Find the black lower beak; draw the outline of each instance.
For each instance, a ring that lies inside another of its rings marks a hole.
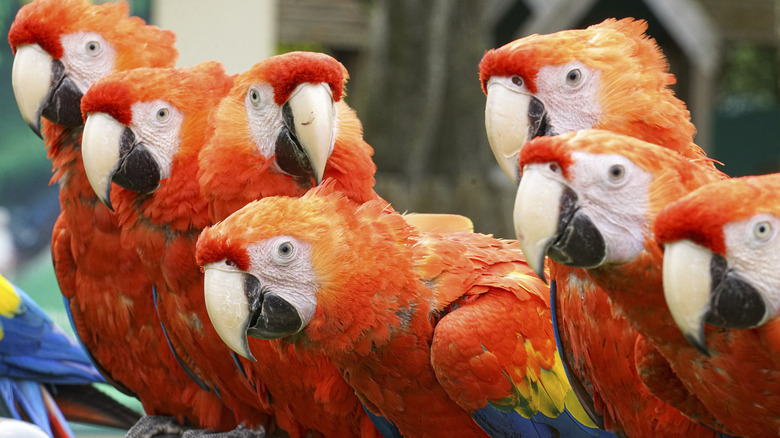
[[[125,128],[120,143],[120,162],[115,172],[112,177],[112,181],[123,188],[139,193],[149,193],[155,190],[158,186],[161,176],[160,168],[153,156],[143,144],[135,142],[135,136],[129,128]]]
[[[82,126],[84,122],[81,112],[80,103],[83,94],[73,82],[65,73],[64,65],[58,60],[54,60],[52,66],[52,89],[49,99],[41,108],[41,115],[52,122],[61,125],[69,127],[75,127]],[[40,131],[31,126],[36,133],[40,136]]]
[[[538,98],[533,97],[530,102],[528,110],[529,124],[528,140],[542,136],[552,136],[556,134],[550,126],[549,116],[542,102]]]
[[[296,333],[302,328],[303,322],[297,310],[287,301],[272,292],[262,288],[258,280],[247,273],[245,283],[245,292],[250,302],[250,319],[246,331],[247,336],[263,339],[278,339]]]
[[[578,209],[578,197],[572,189],[567,187],[564,191],[560,202],[561,208],[558,227],[558,237],[550,246],[547,253],[549,257],[555,261],[564,265],[582,268],[592,268],[601,264],[606,256],[606,246],[603,237],[590,219]]]
[[[280,169],[287,174],[293,176],[306,186],[310,186],[311,182],[314,177],[314,172],[309,158],[305,152],[295,134],[295,127],[292,110],[289,103],[285,103],[282,108],[283,121],[285,126],[277,138],[275,147],[276,161]]]
[[[742,329],[756,326],[763,320],[766,314],[766,304],[758,290],[742,278],[734,271],[728,269],[726,260],[722,256],[715,254],[712,259],[710,270],[713,284],[711,293],[709,310],[705,319],[706,323],[716,326],[733,329]]]

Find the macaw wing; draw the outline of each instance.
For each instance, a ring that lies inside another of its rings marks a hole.
[[[25,293],[0,275],[0,298],[3,302],[1,306],[4,312],[0,317],[0,322],[3,332],[0,342],[0,376],[33,380],[43,383],[69,384],[105,382],[91,363],[90,359],[75,339],[65,333],[54,324],[49,316]],[[17,305],[14,310],[9,310],[13,304]]]
[[[494,436],[529,436],[540,437],[561,436],[586,437],[611,435],[596,428],[577,399],[566,376],[556,345],[552,327],[548,288],[531,270],[514,242],[502,241],[478,234],[459,233],[447,236],[446,243],[428,243],[436,249],[433,256],[427,257],[424,272],[432,276],[428,283],[435,287],[438,297],[447,301],[441,318],[436,325],[431,350],[431,361],[440,382],[452,399],[468,412],[483,429]],[[442,249],[448,249],[449,257],[442,257]]]

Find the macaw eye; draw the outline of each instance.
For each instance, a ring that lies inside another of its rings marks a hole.
[[[86,53],[90,55],[91,56],[95,56],[99,54],[101,50],[100,51],[101,47],[98,41],[90,41],[86,43],[85,47]]]
[[[561,169],[558,163],[553,162],[549,164],[549,169],[554,173],[559,174],[561,173]]]
[[[229,259],[226,259],[225,261],[225,265],[231,267],[235,267],[237,266],[235,262]]]
[[[621,181],[625,175],[625,168],[621,165],[617,164],[610,167],[608,171],[608,176],[611,181],[616,183]]]
[[[276,252],[273,256],[274,262],[281,265],[289,263],[295,255],[295,248],[291,242],[287,241],[283,241],[276,246]]]
[[[582,75],[579,69],[572,69],[567,73],[566,77],[566,81],[568,85],[572,86],[577,84],[580,82]]]
[[[164,108],[159,108],[156,112],[156,117],[158,121],[163,122],[167,121],[169,119],[170,115],[170,111],[166,108],[162,107]]]
[[[753,230],[754,236],[761,241],[766,241],[771,237],[772,233],[772,225],[766,221],[762,221],[755,224]]]
[[[248,93],[249,98],[251,103],[256,106],[259,104],[261,99],[259,90],[255,89],[256,88],[251,88]]]
[[[520,76],[516,75],[513,75],[511,79],[513,84],[519,87],[521,87],[524,85],[524,81],[523,80]]]

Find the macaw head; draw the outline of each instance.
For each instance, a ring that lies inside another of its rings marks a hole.
[[[644,21],[631,19],[608,19],[602,23],[578,30],[569,30],[547,35],[531,35],[486,52],[480,64],[480,78],[487,97],[485,120],[488,138],[497,161],[506,174],[517,182],[519,177],[518,157],[523,144],[534,137],[554,135],[577,130],[595,128],[617,132],[674,149],[689,151],[695,130],[683,102],[675,98],[669,85],[676,83],[674,76],[668,72],[668,64],[656,43],[645,34],[647,26]],[[693,152],[700,155],[701,151],[694,146]]]
[[[704,186],[666,207],[658,216],[654,228],[658,240],[664,245],[663,280],[665,297],[673,318],[687,339],[706,355],[705,324],[734,329],[741,329],[761,326],[777,316],[780,305],[780,255],[780,204],[778,200],[779,174],[725,180]]]
[[[84,125],[80,109],[80,99],[93,82],[111,72],[141,67],[169,67],[175,64],[178,54],[174,47],[175,35],[171,32],[147,25],[140,18],[128,16],[128,5],[124,2],[93,5],[84,0],[37,0],[21,8],[9,31],[9,42],[15,55],[12,72],[12,85],[19,109],[25,122],[40,136],[41,132],[41,117],[60,125],[74,127]]]
[[[161,182],[170,176],[176,162],[186,156],[197,158],[197,154],[208,137],[208,117],[210,112],[232,87],[232,78],[226,74],[220,62],[211,61],[188,68],[143,68],[113,73],[97,81],[83,97],[81,107],[86,120],[82,141],[82,152],[85,172],[98,197],[111,209],[111,182],[133,192],[145,194],[155,191]],[[188,178],[195,178],[194,172]]]
[[[336,134],[337,103],[341,101],[347,76],[345,68],[333,58],[325,54],[310,52],[292,52],[265,59],[237,77],[234,87],[215,112],[215,134],[211,143],[202,154],[203,167],[218,169],[222,167],[231,168],[235,176],[237,166],[250,168],[255,177],[269,170],[281,175],[289,175],[308,189],[313,181],[319,183],[322,179],[326,162],[333,150]]]
[[[722,177],[714,169],[697,164],[672,151],[631,137],[600,130],[585,130],[552,137],[540,137],[529,142],[522,150],[519,160],[523,170],[515,204],[514,220],[519,243],[530,265],[542,279],[545,254],[560,264],[587,269],[633,262],[645,249],[653,219],[665,205],[703,183]]]
[[[271,197],[252,202],[223,221],[203,231],[197,245],[197,258],[205,273],[204,291],[207,310],[215,329],[230,348],[245,357],[254,359],[247,343],[247,336],[263,339],[277,339],[303,332],[307,342],[348,350],[374,328],[374,336],[389,338],[387,319],[400,320],[397,293],[384,298],[376,292],[390,288],[404,277],[398,273],[412,270],[412,261],[398,256],[403,247],[412,243],[401,236],[399,245],[394,239],[377,238],[376,230],[384,230],[396,221],[402,235],[409,228],[399,215],[381,215],[387,204],[373,200],[359,206],[340,193],[331,190],[327,179],[324,185],[311,190],[301,198]],[[382,339],[372,338],[366,345],[381,345]]]

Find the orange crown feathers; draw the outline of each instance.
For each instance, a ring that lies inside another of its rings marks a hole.
[[[247,78],[254,78],[261,77],[274,86],[274,100],[279,105],[285,104],[295,87],[302,83],[329,83],[334,101],[338,102],[343,96],[345,83],[349,77],[346,68],[334,58],[326,54],[313,52],[289,52],[260,62],[245,73],[241,74],[236,81],[240,82]]]
[[[132,122],[131,105],[136,102],[142,102],[160,99],[167,101],[180,109],[191,108],[195,110],[208,109],[210,101],[212,106],[231,89],[234,77],[226,75],[221,63],[214,61],[208,61],[189,68],[174,69],[170,68],[141,68],[113,73],[96,81],[82,99],[81,107],[84,118],[88,113],[101,112],[107,113],[121,123],[127,125]]]
[[[116,70],[122,70],[142,65],[147,66],[167,67],[175,64],[178,54],[174,46],[176,37],[173,32],[148,25],[140,18],[128,16],[129,6],[124,2],[92,5],[85,0],[37,0],[20,8],[9,32],[9,43],[14,51],[19,45],[37,43],[55,59],[61,57],[63,50],[60,40],[61,35],[82,31],[99,33],[117,49]]]
[[[780,174],[736,178],[717,182],[704,186],[669,206],[659,215],[655,223],[655,233],[660,243],[666,243],[687,239],[707,248],[714,252],[725,256],[725,245],[723,227],[730,222],[739,221],[761,212],[776,214],[780,213],[780,204],[776,195],[780,189]]]
[[[499,48],[488,50],[479,65],[481,82],[485,94],[487,81],[493,76],[520,75],[531,91],[536,93],[534,80],[540,67],[546,65],[559,65],[576,59],[595,68],[602,69],[616,59],[629,55],[640,60],[646,68],[665,72],[668,68],[668,64],[656,43],[645,34],[647,27],[646,21],[627,18],[619,20],[610,19],[586,29],[568,30],[546,35],[535,34],[509,43]],[[664,80],[665,84],[671,84],[675,81],[673,76],[666,74]]]

